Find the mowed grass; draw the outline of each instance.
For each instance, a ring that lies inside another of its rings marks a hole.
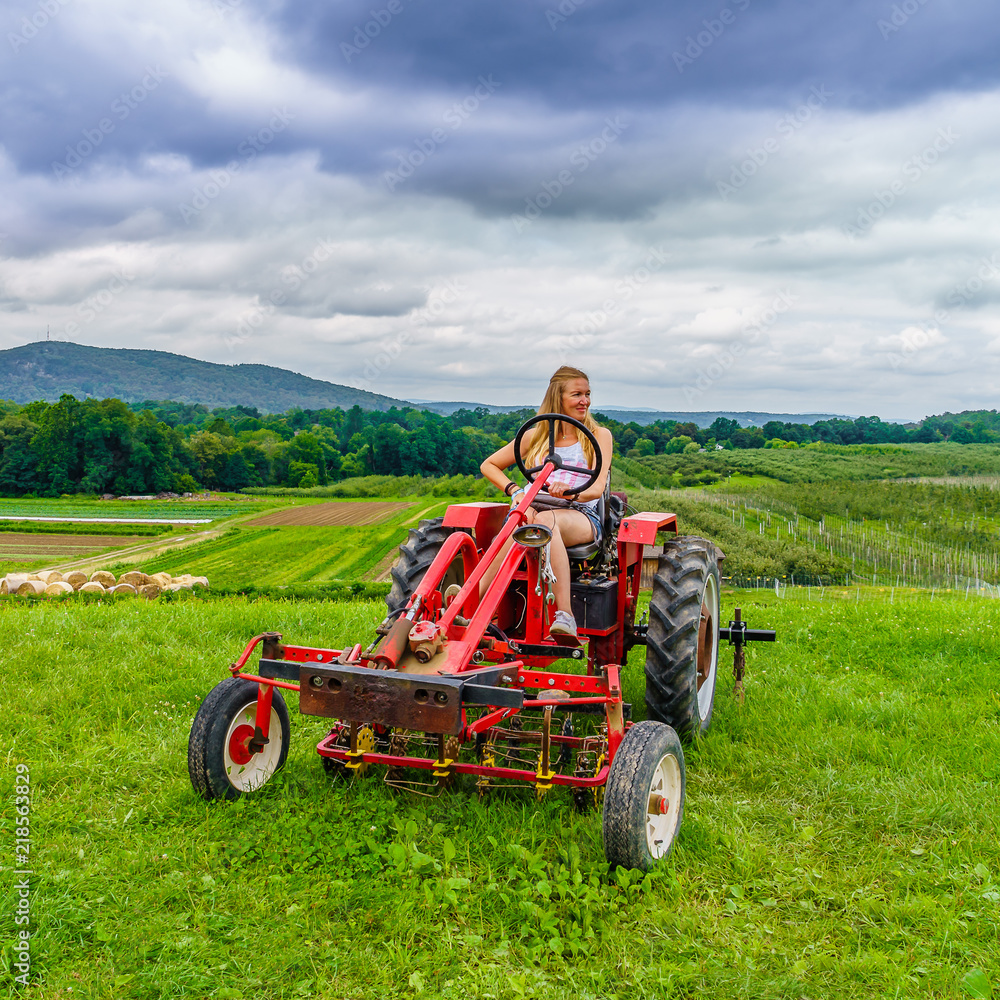
[[[411,503],[404,509],[386,512],[384,502],[373,502],[370,507],[382,521],[376,525],[235,527],[219,537],[144,561],[142,567],[147,572],[191,573],[206,576],[213,586],[229,588],[317,583],[339,580],[356,580],[376,575],[376,569],[388,569],[400,544],[406,540],[409,529],[421,519],[441,515],[452,500]],[[349,501],[352,513],[367,505],[365,501]]]
[[[250,635],[275,628],[291,642],[335,646],[369,637],[383,606],[248,600],[68,605],[5,603],[7,668],[0,677],[7,760],[3,801],[12,802],[14,765],[28,764],[32,789],[32,973],[37,997],[468,998],[575,997],[961,997],[998,989],[1000,698],[997,691],[996,604],[983,600],[848,592],[819,601],[789,590],[784,601],[768,594],[724,594],[724,618],[738,602],[751,626],[778,628],[781,641],[750,652],[745,705],[734,702],[723,670],[711,733],[687,752],[687,800],[683,829],[670,859],[653,878],[609,873],[603,858],[599,812],[575,813],[564,790],[537,804],[529,791],[479,803],[467,783],[432,801],[392,793],[376,768],[352,784],[327,777],[313,752],[325,723],[299,716],[291,693],[292,743],[288,766],[258,794],[235,803],[204,803],[191,791],[185,760],[193,713]],[[633,651],[624,687],[642,716],[642,650]]]
[[[164,571],[177,574],[185,572],[206,576],[213,586],[229,587],[279,585],[360,578],[371,571],[378,562],[394,551],[406,537],[407,529],[397,526],[377,526],[239,528],[214,539],[144,561],[142,569],[149,573]]]

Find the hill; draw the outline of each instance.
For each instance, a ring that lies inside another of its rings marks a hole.
[[[280,413],[295,407],[318,409],[337,407],[349,409],[356,404],[367,410],[385,410],[406,404],[393,398],[304,376],[281,368],[253,364],[223,365],[154,350],[98,348],[68,342],[40,342],[0,351],[0,396],[22,404],[38,400],[55,401],[65,392],[80,398],[115,398],[130,402],[165,400],[203,404],[210,407],[253,406],[264,412]]]
[[[644,426],[660,421],[672,420],[682,423],[690,422],[701,428],[708,428],[719,417],[735,420],[742,427],[762,426],[769,421],[810,425],[819,421],[852,418],[842,415],[815,413],[797,414],[750,411],[658,411],[645,408],[638,409],[595,406],[593,412],[624,423],[632,422]],[[523,409],[535,410],[537,404],[523,404],[519,406],[486,404],[467,401],[437,401],[417,399],[410,401],[413,405],[448,416],[461,409],[471,410],[482,408],[493,414],[516,412]]]

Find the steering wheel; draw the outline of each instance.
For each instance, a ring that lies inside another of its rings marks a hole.
[[[514,440],[514,448],[515,460],[518,468],[530,483],[547,463],[551,463],[558,469],[576,473],[588,477],[581,485],[565,491],[568,495],[576,495],[593,485],[599,477],[603,459],[600,447],[594,435],[582,422],[566,415],[554,413],[543,413],[531,418],[520,427]],[[596,469],[583,468],[566,464],[555,450],[555,441],[556,427],[559,422],[567,423],[583,433],[594,449]],[[526,432],[535,425],[543,422],[549,423],[549,453],[541,464],[530,468],[526,467],[521,454],[521,442]]]

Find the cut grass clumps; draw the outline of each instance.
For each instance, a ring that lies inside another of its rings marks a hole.
[[[724,647],[712,730],[687,750],[687,797],[681,833],[666,865],[652,877],[609,871],[603,859],[600,812],[575,813],[568,790],[555,790],[538,803],[530,787],[479,803],[473,780],[462,780],[436,800],[399,795],[385,786],[378,766],[353,782],[327,777],[314,751],[329,723],[297,714],[297,695],[284,692],[293,718],[288,766],[257,794],[233,803],[205,803],[190,786],[185,755],[192,717],[251,636],[274,630],[289,643],[335,648],[370,639],[386,608],[381,600],[330,603],[241,597],[160,602],[17,603],[3,606],[9,669],[0,674],[8,773],[25,764],[31,781],[31,974],[39,996],[342,998],[665,998],[701,996],[761,998],[953,997],[998,994],[997,904],[1000,899],[1000,703],[996,693],[997,603],[965,597],[856,591],[793,592],[782,601],[770,594],[724,593],[723,617],[738,603],[751,627],[776,627],[780,641],[749,650],[745,704],[732,700],[726,681],[730,647]],[[621,672],[625,697],[642,718],[644,650],[636,648]]]

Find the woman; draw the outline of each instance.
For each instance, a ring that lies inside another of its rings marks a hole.
[[[572,501],[568,507],[555,509],[528,509],[528,521],[543,524],[553,531],[549,557],[556,577],[554,589],[556,611],[550,634],[577,637],[577,628],[571,609],[568,547],[601,540],[602,527],[597,508],[608,477],[613,448],[611,431],[598,425],[590,415],[591,395],[589,380],[585,373],[570,366],[562,366],[552,376],[538,413],[560,413],[576,419],[594,435],[600,447],[602,462],[596,482],[575,496],[567,496],[567,491],[585,480],[584,474],[558,470],[551,475],[546,486],[549,496]],[[596,468],[594,449],[586,437],[570,424],[559,422],[556,431],[556,452],[567,465],[592,469]],[[524,491],[503,472],[515,463],[514,444],[510,443],[486,459],[481,466],[483,476],[511,497],[513,508],[520,502]],[[549,445],[549,423],[541,422],[522,440],[521,451],[524,464],[529,468],[543,464]],[[483,579],[484,587],[492,580],[505,553],[513,542],[509,541]]]

